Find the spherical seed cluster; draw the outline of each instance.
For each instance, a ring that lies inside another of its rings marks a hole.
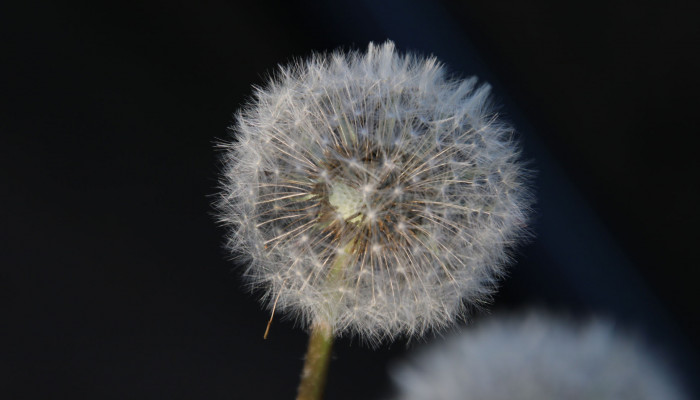
[[[251,256],[246,274],[254,288],[263,288],[266,303],[294,316],[306,325],[323,320],[332,326],[336,334],[353,333],[369,341],[402,335],[414,335],[452,323],[465,308],[465,302],[478,305],[492,290],[507,258],[506,249],[523,235],[530,195],[524,184],[526,172],[518,160],[510,129],[498,122],[487,107],[488,85],[478,86],[475,78],[463,81],[448,80],[437,60],[398,55],[390,41],[380,46],[371,45],[366,53],[335,53],[283,68],[266,88],[258,90],[251,104],[240,112],[233,130],[236,140],[227,145],[224,190],[220,206],[223,221],[231,227],[229,246],[233,251]]]
[[[395,369],[392,374],[399,390],[397,398],[403,400],[509,400],[514,399],[531,400],[554,399],[589,400],[650,400],[654,399],[679,400],[688,398],[663,363],[638,341],[616,330],[610,321],[595,320],[582,324],[544,314],[533,313],[526,316],[502,317],[494,319],[473,329],[469,329],[443,343],[430,347],[409,362]]]

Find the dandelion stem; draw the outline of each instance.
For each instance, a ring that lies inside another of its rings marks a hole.
[[[325,386],[334,336],[333,330],[329,322],[318,320],[312,324],[309,342],[300,384],[298,390],[297,400],[321,400]],[[349,242],[336,257],[326,279],[326,284],[335,285],[342,279],[349,255],[353,247],[353,242]],[[336,293],[331,297],[329,306],[333,309],[340,300]]]
[[[333,340],[333,334],[330,325],[326,323],[314,323],[311,328],[311,332],[300,384],[298,390],[297,400],[318,400],[322,398],[326,380]]]

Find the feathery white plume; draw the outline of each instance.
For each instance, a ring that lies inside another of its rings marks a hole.
[[[437,345],[430,346],[409,362],[391,372],[399,391],[398,400],[509,400],[513,399],[530,400],[558,399],[577,400],[680,400],[686,398],[662,363],[654,357],[640,342],[617,331],[609,321],[595,320],[583,325],[543,314],[533,313],[523,317],[495,318],[473,329],[466,329],[459,335]]]
[[[428,329],[444,327],[454,321],[468,305],[482,302],[493,290],[507,258],[507,248],[522,238],[531,196],[525,185],[527,172],[519,161],[511,129],[498,121],[487,105],[489,85],[477,86],[477,79],[449,80],[437,60],[397,54],[391,41],[379,46],[370,45],[365,54],[355,52],[313,56],[309,60],[282,68],[264,89],[258,89],[252,102],[239,113],[233,131],[235,140],[227,146],[223,196],[218,205],[224,223],[231,227],[228,245],[233,252],[250,256],[246,275],[253,287],[263,289],[266,303],[298,318],[305,327],[318,320],[328,322],[337,336],[349,332],[369,341],[422,334]]]

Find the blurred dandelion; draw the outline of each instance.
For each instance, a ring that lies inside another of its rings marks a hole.
[[[465,305],[480,306],[492,292],[508,258],[508,249],[523,237],[531,195],[526,186],[527,170],[522,167],[510,128],[498,121],[488,106],[489,85],[478,86],[476,79],[450,80],[437,60],[397,54],[391,41],[379,46],[370,44],[367,52],[319,55],[280,70],[265,89],[258,89],[252,102],[239,113],[233,131],[236,139],[226,146],[226,162],[222,197],[218,205],[222,221],[231,228],[227,245],[236,253],[250,256],[246,275],[253,289],[263,289],[263,300],[272,308],[293,316],[304,326],[320,326],[331,335],[353,334],[372,344],[399,336],[412,336],[449,325],[465,311]]]
[[[544,399],[649,400],[654,399],[679,400],[687,398],[665,365],[638,340],[620,332],[610,321],[598,319],[583,324],[540,313],[531,313],[527,315],[495,318],[473,329],[469,329],[443,343],[429,347],[416,357],[391,371],[399,393],[397,398],[403,400],[459,400],[467,398],[475,400],[503,400],[507,399],[540,400]]]

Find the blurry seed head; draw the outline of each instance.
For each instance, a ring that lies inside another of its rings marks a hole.
[[[305,327],[318,320],[329,322],[337,335],[354,334],[371,343],[397,336],[412,336],[453,323],[467,307],[483,304],[492,292],[508,258],[508,250],[524,236],[531,196],[526,184],[528,172],[519,160],[511,129],[496,118],[488,106],[489,85],[479,85],[476,79],[450,80],[436,59],[397,54],[392,41],[379,46],[371,44],[366,52],[321,54],[282,68],[237,115],[232,142],[225,145],[225,173],[219,209],[222,222],[229,226],[228,247],[235,253],[250,258],[245,275],[253,288],[262,290],[264,303],[297,319]]]
[[[427,347],[415,357],[394,369],[392,375],[398,390],[397,399],[406,400],[532,400],[555,399],[586,400],[679,400],[687,398],[667,366],[639,340],[620,331],[610,321],[599,319],[581,323],[540,313],[531,313],[524,316],[497,317],[460,333],[444,342]]]

